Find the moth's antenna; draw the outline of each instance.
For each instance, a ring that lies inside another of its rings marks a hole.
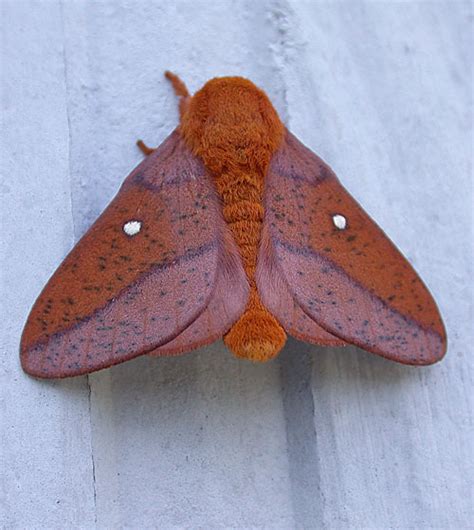
[[[165,71],[165,76],[172,84],[174,90],[177,96],[184,97],[189,97],[190,95],[188,90],[184,82],[175,74],[169,71]]]
[[[169,71],[165,71],[165,76],[171,83],[173,87],[175,94],[180,98],[179,103],[179,108],[180,118],[182,118],[185,111],[190,98],[191,97],[187,88],[184,82],[175,74]]]

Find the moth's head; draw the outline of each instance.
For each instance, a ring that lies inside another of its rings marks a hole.
[[[216,120],[227,125],[232,125],[245,120],[278,119],[275,109],[265,93],[249,80],[242,77],[223,77],[211,79],[193,96],[188,110],[197,117]]]
[[[230,156],[234,156],[237,150],[243,157],[251,155],[251,151],[257,146],[265,145],[269,153],[273,152],[280,144],[283,134],[283,125],[276,111],[265,92],[249,80],[241,77],[223,77],[211,79],[191,98],[182,118],[180,129],[187,142],[196,154],[203,156],[203,149],[207,155],[215,149],[221,152],[227,152]]]

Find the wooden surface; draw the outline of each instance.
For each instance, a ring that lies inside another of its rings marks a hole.
[[[194,2],[2,1],[2,14],[1,283],[0,520],[1,528],[454,528],[473,528],[472,424],[473,263],[472,202],[472,5],[468,2],[304,2],[293,0]],[[113,196],[124,177],[142,157],[133,143],[140,137],[152,145],[161,142],[177,123],[177,102],[162,74],[166,68],[181,74],[193,92],[213,75],[245,75],[264,88],[293,132],[331,165],[345,185],[409,258],[436,297],[448,328],[449,353],[442,363],[424,369],[397,365],[352,347],[344,349],[316,348],[291,339],[279,359],[261,366],[237,360],[219,343],[184,357],[169,359],[141,358],[90,376],[56,382],[36,381],[22,373],[18,359],[18,343],[24,320],[36,296],[59,262]]]

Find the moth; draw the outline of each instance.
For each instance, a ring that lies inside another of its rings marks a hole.
[[[402,364],[425,365],[441,360],[446,350],[446,334],[436,303],[412,267],[383,232],[346,191],[328,165],[286,129],[266,94],[250,81],[240,77],[211,78],[192,98],[183,82],[173,73],[165,72],[179,98],[180,124],[156,150],[137,143],[147,157],[130,173],[114,199],[60,265],[33,306],[22,335],[20,351],[22,367],[27,373],[40,378],[59,378],[89,373],[146,354],[156,356],[181,354],[222,339],[236,356],[254,361],[266,361],[275,357],[285,344],[287,334],[312,344],[338,346],[352,344]]]

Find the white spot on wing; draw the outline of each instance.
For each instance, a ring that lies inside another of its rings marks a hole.
[[[345,217],[343,215],[339,214],[335,214],[332,218],[334,224],[336,228],[340,230],[344,230],[346,227],[347,222]]]
[[[123,231],[129,236],[133,236],[140,232],[142,224],[142,222],[140,221],[133,220],[126,222],[123,226]]]

